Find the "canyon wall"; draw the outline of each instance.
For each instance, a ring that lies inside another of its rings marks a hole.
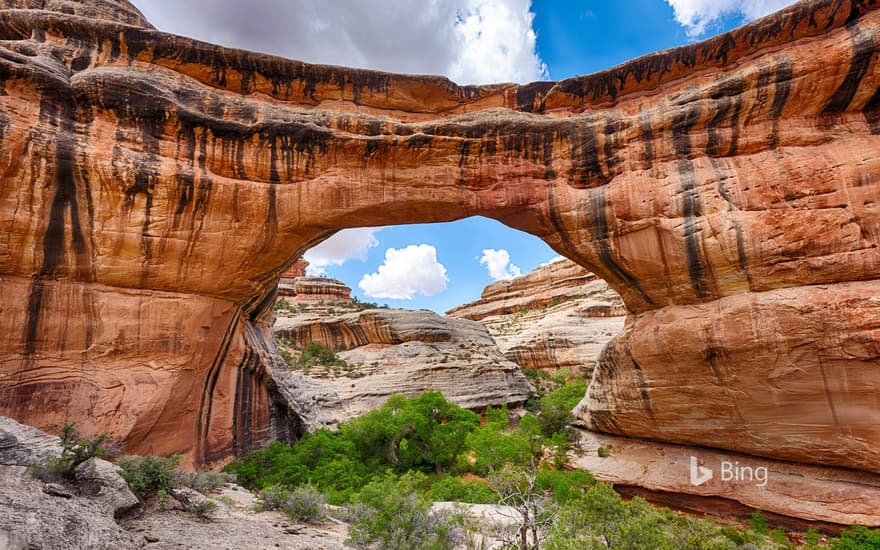
[[[542,370],[554,374],[561,370],[589,379],[605,345],[622,330],[627,311],[618,294],[604,281],[572,261],[564,259],[540,266],[528,274],[505,281],[493,282],[483,290],[480,300],[457,307],[447,312],[449,316],[475,320],[486,326],[506,358],[524,368]]]
[[[875,0],[807,1],[710,40],[646,56],[601,73],[557,82],[461,87],[441,77],[409,76],[309,64],[207,44],[155,31],[125,0],[99,2],[3,0],[0,20],[0,414],[50,430],[71,418],[88,430],[109,430],[135,453],[185,453],[189,464],[212,464],[299,428],[266,368],[276,352],[269,331],[276,284],[295,257],[342,228],[451,220],[482,214],[542,238],[555,250],[598,275],[620,294],[631,316],[600,359],[578,416],[590,428],[616,434],[726,449],[753,455],[880,472],[880,55],[880,10]]]

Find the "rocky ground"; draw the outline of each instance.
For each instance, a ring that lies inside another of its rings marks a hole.
[[[121,550],[146,548],[159,550],[200,549],[226,549],[233,550],[283,548],[297,550],[333,550],[345,548],[346,526],[330,521],[317,525],[296,524],[278,512],[255,512],[255,495],[230,483],[221,490],[206,496],[188,490],[187,497],[194,502],[210,498],[218,507],[202,520],[183,510],[176,500],[170,498],[166,510],[160,511],[155,501],[141,505],[113,464],[102,460],[91,461],[79,469],[76,483],[41,480],[30,466],[61,454],[58,438],[0,416],[0,547],[4,550]]]
[[[277,511],[256,512],[257,499],[252,493],[234,484],[228,484],[221,490],[206,496],[218,505],[208,519],[200,519],[176,506],[160,512],[154,502],[142,514],[120,521],[123,528],[134,534],[141,535],[149,544],[146,548],[160,550],[201,549],[233,550],[281,548],[295,550],[339,550],[347,547],[344,543],[347,537],[346,526],[329,520],[313,525],[296,522]]]

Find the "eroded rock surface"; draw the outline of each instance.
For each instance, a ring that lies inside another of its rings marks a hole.
[[[99,459],[81,466],[78,476],[81,482],[78,486],[67,487],[61,486],[51,487],[34,476],[28,465],[43,464],[48,459],[60,456],[61,452],[58,438],[0,416],[0,546],[14,550],[36,548],[50,550],[127,548],[141,548],[146,542],[142,536],[128,532],[117,524],[114,518],[137,505],[138,501],[112,464]]]
[[[729,449],[750,454],[880,472],[880,201],[880,6],[873,0],[806,1],[711,40],[650,55],[594,75],[530,85],[457,86],[446,79],[321,66],[228,49],[154,31],[127,2],[4,1],[0,14],[0,119],[3,140],[0,152],[0,413],[52,430],[68,418],[123,438],[131,453],[185,453],[190,464],[216,463],[289,431],[291,417],[267,374],[275,351],[269,328],[278,276],[305,250],[342,228],[457,219],[482,214],[534,235],[604,279],[619,293],[633,317],[597,365],[580,416],[587,425],[606,432]]]
[[[323,305],[299,303],[295,312],[280,312],[274,327],[275,333],[292,357],[292,372],[275,372],[274,379],[284,391],[300,393],[294,401],[314,402],[309,408],[317,413],[317,425],[334,425],[379,407],[393,394],[416,396],[427,391],[439,391],[449,400],[470,409],[526,402],[530,391],[529,383],[517,365],[504,357],[485,327],[473,321],[443,317],[429,311],[382,309],[361,310],[358,304],[339,301]],[[305,366],[297,363],[303,349],[313,342],[338,352],[337,356],[345,364]]]
[[[735,501],[751,508],[791,517],[843,525],[880,526],[880,476],[871,473],[792,463],[709,449],[613,436],[587,430],[579,430],[581,451],[570,455],[573,466],[588,470],[601,480],[627,486],[637,486],[668,495],[694,495]],[[696,460],[696,466],[712,470],[711,479],[691,477],[691,460]],[[665,502],[675,506],[677,497],[673,496]],[[604,447],[606,456],[599,456],[598,449]],[[719,510],[722,506],[713,505],[712,509]]]
[[[477,320],[487,327],[506,357],[524,368],[547,370],[554,373],[562,369],[589,378],[604,347],[623,327],[627,311],[619,297],[603,280],[570,260],[561,260],[538,268],[526,275],[507,281],[496,282],[485,288],[479,301],[457,307],[447,313],[451,316]]]

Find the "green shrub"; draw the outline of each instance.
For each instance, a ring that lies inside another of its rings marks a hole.
[[[546,546],[547,550],[562,550],[612,548],[635,549],[640,548],[663,549],[670,548],[666,534],[666,527],[660,515],[643,500],[637,497],[625,504],[609,485],[602,483],[595,483],[581,498],[570,501],[561,511],[548,537]]]
[[[428,392],[411,399],[401,396],[393,396],[381,407],[340,426],[342,436],[356,446],[362,459],[368,463],[390,466],[400,471],[412,469],[440,472],[454,463],[465,448],[467,434],[477,428],[479,418],[476,414],[447,401],[439,392]]]
[[[498,430],[502,430],[508,427],[509,423],[509,413],[507,405],[505,404],[499,407],[487,407],[485,412],[486,426],[493,427]]]
[[[749,539],[747,535],[739,531],[733,527],[728,525],[725,525],[720,528],[719,532],[723,537],[737,545],[742,545],[747,543]]]
[[[307,367],[315,365],[319,365],[331,367],[336,366],[343,367],[348,366],[348,363],[338,357],[335,351],[329,348],[323,347],[319,343],[312,341],[304,348],[302,353],[296,363],[302,367]]]
[[[381,469],[380,465],[369,465],[359,457],[359,452],[352,442],[345,439],[340,433],[327,430],[318,430],[292,445],[280,442],[274,442],[265,448],[253,452],[243,458],[228,465],[225,470],[236,475],[238,482],[248,488],[257,489],[278,485],[289,488],[306,484],[312,484],[329,495],[331,504],[343,504]]]
[[[570,410],[563,408],[557,404],[547,404],[541,406],[540,412],[538,417],[541,431],[544,436],[549,438],[558,433],[567,434],[570,430],[570,425],[575,420]]]
[[[562,385],[566,384],[568,379],[574,377],[571,371],[567,369],[560,369],[554,374],[553,379],[557,384]]]
[[[603,445],[597,448],[597,455],[601,458],[605,458],[609,457],[611,453],[610,451],[611,451],[610,447],[607,447]]]
[[[669,525],[667,530],[668,548],[672,550],[731,550],[732,546],[729,540],[722,535],[717,527],[712,522],[685,515],[681,516],[669,513],[664,513],[665,520]]]
[[[805,548],[809,550],[812,550],[819,547],[821,537],[821,533],[817,530],[811,526],[804,535],[806,545]]]
[[[771,531],[769,535],[772,542],[780,549],[789,549],[793,548],[788,539],[788,537],[784,530],[778,528]]]
[[[259,491],[257,498],[257,510],[261,511],[280,510],[291,493],[290,489],[279,485],[273,485],[264,488]]]
[[[417,484],[406,474],[399,478],[395,476],[387,476],[366,485],[349,508],[347,514],[349,525],[349,543],[357,548],[381,550],[445,550],[454,548],[453,532],[461,520],[451,513],[432,511],[428,500],[418,494]]]
[[[176,469],[181,460],[181,455],[176,455],[169,457],[147,456],[138,456],[131,455],[120,457],[115,463],[122,468],[121,475],[128,483],[132,490],[142,501],[160,491],[168,493],[173,489],[178,488],[182,482],[181,475]]]
[[[767,535],[770,531],[767,521],[760,509],[756,509],[752,514],[749,521],[750,528],[757,533],[761,535]]]
[[[449,501],[480,504],[497,504],[498,498],[495,492],[484,482],[476,480],[464,480],[455,476],[443,475],[431,481],[428,497],[433,501]]]
[[[485,476],[509,463],[523,466],[529,464],[535,453],[531,441],[520,433],[506,433],[498,429],[497,425],[487,424],[467,435],[466,444],[468,451],[467,460],[460,464],[462,468],[481,476]]]
[[[582,497],[597,482],[591,473],[583,470],[547,470],[539,469],[536,473],[535,486],[540,490],[550,494],[557,503],[564,504]]]
[[[587,389],[587,380],[581,377],[565,384],[556,389],[542,399],[542,404],[557,405],[565,410],[572,411],[584,397]]]
[[[108,433],[102,433],[92,438],[85,438],[81,436],[74,423],[67,422],[63,426],[59,434],[62,452],[60,457],[49,459],[45,466],[48,471],[57,474],[70,481],[74,480],[77,467],[91,459],[106,456],[107,452],[106,444],[109,438]]]
[[[296,364],[296,362],[291,352],[287,349],[282,347],[278,347],[278,353],[287,364],[292,367]]]
[[[586,389],[586,379],[579,378],[573,382],[567,383],[551,392],[540,400],[538,416],[542,433],[547,437],[551,437],[555,433],[570,434],[570,424],[575,420],[571,412],[585,395]]]
[[[204,520],[209,519],[211,515],[216,509],[217,505],[213,500],[206,499],[189,506],[188,512],[200,519]]]
[[[327,497],[313,486],[309,485],[304,485],[291,490],[281,506],[281,510],[287,515],[293,519],[301,521],[312,522],[322,519],[325,515],[327,501]]]
[[[862,526],[854,526],[853,528],[843,532],[840,537],[828,547],[832,550],[880,550],[880,529],[876,529],[872,530]]]
[[[218,490],[228,483],[235,482],[235,476],[224,472],[199,471],[180,474],[181,484],[202,493]]]

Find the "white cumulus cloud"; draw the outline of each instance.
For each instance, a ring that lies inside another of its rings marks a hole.
[[[397,299],[408,300],[419,294],[430,297],[443,292],[446,288],[448,280],[446,269],[437,259],[437,253],[435,247],[427,244],[411,245],[401,249],[390,248],[386,251],[384,264],[379,267],[376,273],[364,275],[358,286],[368,296],[374,298]]]
[[[504,249],[494,250],[496,249],[483,249],[483,255],[479,260],[481,264],[486,266],[489,274],[495,281],[504,280],[508,280],[522,275],[521,269],[517,266],[511,263],[509,252]]]
[[[307,271],[310,276],[325,275],[327,266],[339,266],[352,259],[363,261],[367,260],[368,250],[379,245],[375,235],[380,229],[372,228],[359,228],[342,230],[306,252],[303,257],[309,264]]]
[[[528,82],[548,77],[546,67],[537,54],[530,0],[248,0],[133,0],[150,21],[161,30],[194,37],[227,46],[270,53],[308,62],[360,67],[401,73],[442,74],[464,85],[497,82]]]
[[[693,38],[703,35],[711,24],[725,16],[734,15],[741,15],[747,20],[753,20],[781,9],[788,5],[793,4],[795,0],[665,0],[673,7],[675,20],[686,28],[688,36]]]
[[[445,73],[456,81],[464,83],[488,83],[500,81],[527,82],[549,77],[546,66],[536,53],[536,35],[532,25],[534,15],[530,10],[530,0],[472,0],[462,3],[454,29],[458,41],[456,56]]]

